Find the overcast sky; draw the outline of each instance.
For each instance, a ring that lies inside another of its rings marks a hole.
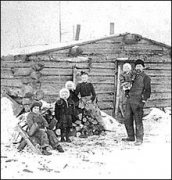
[[[119,34],[127,32],[141,34],[139,35],[171,45],[171,1],[83,1],[61,1],[61,14],[62,36],[62,42],[71,41],[73,40],[73,27],[77,24],[81,24],[81,30],[80,39],[85,40],[92,38],[96,38],[109,35],[109,27],[110,22],[115,22],[115,34]],[[11,49],[42,44],[50,44],[59,42],[59,1],[1,1],[1,51],[6,52]]]

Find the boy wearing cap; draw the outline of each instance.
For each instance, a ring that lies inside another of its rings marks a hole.
[[[49,125],[44,117],[40,114],[40,110],[42,105],[42,103],[38,101],[34,101],[36,102],[33,102],[30,109],[32,111],[28,114],[26,122],[28,126],[29,129],[28,134],[34,142],[35,142],[41,145],[43,155],[50,155],[53,153],[48,152],[47,149],[51,145],[52,147],[60,152],[64,152],[64,151],[60,145],[59,146],[58,140],[53,131],[49,129]],[[24,144],[26,144],[26,142],[22,141],[18,148],[19,150],[23,150],[21,149],[24,148]]]
[[[58,122],[56,127],[61,129],[61,142],[71,142],[70,138],[69,137],[70,130],[72,127],[72,116],[74,113],[75,105],[73,101],[69,98],[70,94],[69,90],[66,88],[62,88],[59,93],[60,98],[55,104],[55,118],[56,118]]]
[[[50,155],[53,153],[48,152],[47,149],[49,146],[49,142],[48,137],[46,131],[48,124],[45,119],[41,116],[40,111],[42,104],[41,102],[35,101],[37,102],[33,102],[30,109],[31,111],[28,115],[27,117],[27,121],[26,121],[29,128],[29,130],[28,135],[36,140],[37,143],[41,145],[42,149],[42,153],[45,155]]]
[[[135,79],[129,93],[129,96],[126,101],[126,109],[125,122],[125,126],[127,133],[128,137],[121,140],[126,141],[135,141],[135,136],[136,138],[135,146],[136,145],[140,145],[144,142],[143,141],[144,132],[142,119],[143,115],[143,109],[144,105],[148,98],[150,98],[151,90],[151,80],[150,78],[143,70],[145,66],[143,61],[140,59],[139,59],[135,61],[135,65],[136,75]],[[134,131],[133,120],[135,120],[136,133],[134,133]]]

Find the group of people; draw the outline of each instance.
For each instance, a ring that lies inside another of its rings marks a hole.
[[[28,131],[29,136],[37,143],[42,147],[42,152],[44,155],[48,155],[52,154],[48,150],[49,145],[60,152],[64,152],[64,151],[60,144],[54,131],[52,130],[53,128],[61,130],[61,142],[71,142],[70,135],[70,130],[72,127],[72,123],[78,119],[78,114],[83,113],[85,109],[89,112],[92,117],[96,118],[100,125],[104,128],[104,123],[99,109],[97,105],[97,100],[95,90],[93,84],[88,81],[88,73],[81,71],[81,81],[75,88],[75,84],[71,81],[66,82],[65,87],[59,91],[59,99],[55,103],[55,107],[54,112],[57,123],[54,123],[54,127],[49,128],[49,124],[46,120],[40,113],[40,111],[42,104],[39,100],[33,103],[30,109],[31,111],[27,117]],[[121,140],[123,141],[134,141],[136,140],[135,145],[140,145],[143,141],[143,137],[144,133],[142,120],[143,112],[143,108],[144,104],[149,97],[151,92],[150,77],[144,73],[144,61],[138,59],[135,63],[135,70],[131,70],[131,67],[129,63],[124,64],[123,72],[120,77],[121,85],[125,92],[126,99],[125,120],[125,125],[128,137]],[[23,138],[23,142],[19,145],[18,149],[21,150],[27,144]],[[135,121],[136,129],[136,134],[134,131],[134,126],[133,121]]]
[[[67,81],[64,88],[59,91],[59,99],[55,103],[54,114],[56,121],[53,126],[48,123],[46,119],[42,116],[40,112],[42,104],[40,100],[43,94],[39,93],[40,97],[37,97],[37,101],[33,102],[31,106],[30,111],[27,117],[28,133],[32,141],[41,145],[42,150],[42,154],[48,155],[52,154],[48,151],[49,145],[54,149],[58,150],[60,152],[65,152],[61,146],[58,141],[58,139],[53,129],[61,129],[61,142],[71,142],[70,135],[70,130],[72,127],[72,123],[78,119],[78,115],[80,114],[84,115],[85,111],[89,112],[92,117],[97,119],[97,120],[103,129],[103,123],[100,111],[97,104],[95,90],[92,83],[88,82],[88,73],[81,70],[80,76],[81,74],[81,81],[75,88],[75,84],[71,81]],[[19,151],[23,149],[26,144],[24,138],[18,147]]]

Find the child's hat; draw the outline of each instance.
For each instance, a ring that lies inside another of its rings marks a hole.
[[[42,102],[38,101],[34,101],[31,105],[30,109],[32,110],[35,106],[37,106],[41,108],[42,104]]]
[[[145,67],[144,62],[143,60],[139,59],[138,58],[135,62],[135,67],[137,64],[141,64],[144,68]]]
[[[69,89],[73,89],[71,90],[75,89],[75,85],[73,81],[67,81],[65,85],[65,88]]]
[[[63,92],[67,92],[68,94],[67,99],[70,95],[70,93],[68,89],[67,88],[63,88],[59,91],[59,95],[61,99],[62,98],[62,94]]]

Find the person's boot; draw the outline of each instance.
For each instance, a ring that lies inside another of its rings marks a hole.
[[[143,142],[144,141],[140,139],[136,139],[136,142],[133,144],[136,146],[138,146],[142,144]]]
[[[42,154],[45,155],[52,155],[52,153],[46,150],[48,149],[44,148],[42,150]]]
[[[70,144],[71,141],[69,137],[69,134],[67,132],[66,138],[66,142],[69,142]]]
[[[66,131],[66,142],[69,142],[70,144],[71,141],[69,137],[70,129],[71,128],[67,128]]]
[[[64,151],[61,145],[59,145],[55,148],[60,152],[63,153]]]
[[[64,131],[62,129],[61,131],[61,142],[65,142],[64,135]]]
[[[135,141],[135,138],[133,137],[128,137],[126,138],[122,138],[122,141],[126,141],[124,142],[131,141]]]
[[[61,142],[65,142],[64,136],[61,136]]]

